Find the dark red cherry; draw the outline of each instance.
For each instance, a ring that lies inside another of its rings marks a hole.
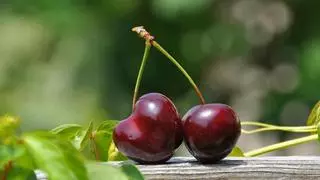
[[[183,137],[183,129],[181,119],[174,105],[169,98],[159,93],[151,93],[141,96],[135,105],[133,113],[128,118],[121,121],[115,128],[113,134],[113,140],[118,150],[129,158],[140,163],[147,164],[161,163],[166,161],[172,157],[175,150],[182,143]]]
[[[241,131],[241,127],[240,122],[237,116],[230,106],[222,104],[206,104],[202,105],[198,105],[189,110],[182,119],[184,132],[185,143],[189,151],[195,158],[201,162],[206,163],[213,163],[218,161],[224,158],[231,152],[237,141],[240,135]]]

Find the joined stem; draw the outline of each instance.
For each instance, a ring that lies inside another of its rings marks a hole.
[[[292,140],[285,141],[280,143],[278,143],[261,148],[250,151],[244,154],[245,157],[252,157],[267,153],[277,150],[283,149],[291,146],[300,144],[312,141],[318,139],[318,135],[316,134],[312,135],[306,136],[305,137],[299,138]]]
[[[168,58],[182,73],[188,80],[194,89],[198,96],[200,100],[201,104],[205,104],[205,101],[203,96],[197,85],[195,83],[191,77],[183,67],[179,64],[177,60],[170,55],[165,49],[161,47],[162,46],[155,41],[151,41],[152,45]]]
[[[136,81],[134,92],[132,103],[132,110],[133,112],[134,108],[138,95],[138,93],[142,77],[145,65],[146,65],[147,60],[151,46],[150,41],[148,40],[146,40],[145,44],[145,48],[143,57],[138,74]]]
[[[155,41],[154,40],[155,38],[142,26],[139,26],[132,28],[132,31],[137,33],[140,37],[146,40],[146,42],[150,43],[156,48],[170,60],[183,74],[188,80],[193,87],[200,100],[201,104],[205,104],[205,101],[201,92],[190,76],[186,71],[178,62],[175,58],[174,58],[163,48]],[[135,103],[135,98],[134,101]]]

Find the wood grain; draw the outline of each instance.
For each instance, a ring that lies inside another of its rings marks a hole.
[[[284,157],[268,157],[246,158],[227,158],[216,164],[199,164],[194,158],[188,157],[178,157],[172,158],[167,164],[149,165],[137,165],[137,166],[147,179],[154,180],[166,179],[170,180],[209,179],[244,179],[242,180],[253,179],[320,179],[320,156],[288,156]],[[46,179],[43,174],[38,172],[38,177],[42,180]],[[108,162],[108,163],[116,166],[121,164],[123,162]]]

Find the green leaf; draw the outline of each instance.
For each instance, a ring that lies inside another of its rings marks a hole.
[[[98,126],[97,131],[104,131],[112,133],[114,128],[115,128],[115,127],[119,122],[120,121],[112,120],[108,120],[104,121]]]
[[[32,132],[34,133],[24,134],[23,139],[28,151],[34,161],[37,168],[47,173],[50,180],[59,180],[63,179],[74,180],[84,180],[88,179],[87,172],[85,168],[83,159],[80,153],[67,141],[63,140],[57,136],[53,135],[52,133],[46,132]]]
[[[317,128],[318,140],[320,143],[320,125],[317,126]]]
[[[35,172],[33,170],[20,167],[14,166],[10,170],[8,174],[6,179],[11,180],[11,179],[14,180],[37,180],[37,178]]]
[[[30,169],[34,169],[34,165],[32,160],[26,149],[25,145],[21,144],[13,144],[9,145],[0,145],[0,169],[11,160],[12,161],[14,161],[15,165],[17,165],[22,168]]]
[[[80,151],[81,151],[87,146],[92,134],[93,128],[93,124],[94,123],[90,122],[88,128],[86,130],[82,130],[78,131],[77,135],[73,138],[72,143],[76,148],[77,149]]]
[[[307,121],[307,125],[309,126],[314,125],[318,125],[320,122],[320,102],[319,100],[313,108],[311,112],[308,117]]]
[[[29,153],[25,150],[23,155],[22,155],[16,159],[14,161],[15,165],[17,165],[22,168],[31,169],[35,169],[35,165],[33,160]]]
[[[245,157],[243,152],[240,148],[236,146],[237,147],[234,147],[232,151],[228,156],[231,157]]]
[[[135,166],[131,164],[126,164],[128,163],[124,164],[121,166],[121,170],[127,175],[127,178],[128,176],[130,180],[144,180],[144,176],[141,173],[136,167],[137,166]]]
[[[64,138],[68,139],[76,136],[80,129],[81,131],[82,127],[80,125],[76,124],[65,124],[60,126],[59,126],[51,130],[52,133],[59,135]]]
[[[123,161],[129,159],[125,156],[120,152],[118,150],[113,141],[112,141],[109,148],[108,157],[108,161]]]
[[[5,137],[13,135],[20,124],[20,120],[18,118],[11,116],[6,115],[1,117],[0,118],[0,135],[1,137]]]
[[[99,125],[93,137],[93,150],[97,159],[102,161],[106,161],[109,159],[109,155],[110,147],[112,140],[112,136],[113,130],[118,123],[118,121],[114,120],[106,120]]]
[[[23,146],[15,145],[2,145],[1,143],[0,148],[0,169],[4,167],[4,165],[8,163],[8,161],[13,160],[15,160],[21,156],[25,153],[25,150]]]
[[[97,131],[95,134],[93,141],[94,145],[93,146],[95,154],[96,152],[96,158],[97,156],[100,161],[107,161],[108,159],[109,148],[111,144],[112,140],[112,135],[110,132],[102,131]]]
[[[119,168],[114,167],[110,165],[106,164],[88,163],[86,166],[88,171],[89,177],[90,180],[104,180],[108,179],[113,180],[129,180],[129,179],[123,171]]]

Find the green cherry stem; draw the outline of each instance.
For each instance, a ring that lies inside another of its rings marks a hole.
[[[201,104],[205,104],[205,101],[201,92],[193,80],[186,71],[178,62],[175,58],[174,58],[163,48],[154,40],[155,38],[142,26],[137,26],[132,28],[132,31],[137,33],[140,37],[146,40],[146,42],[149,42],[157,49],[169,59],[183,74],[188,80],[193,87],[200,100]],[[137,84],[136,85],[137,87]]]
[[[303,133],[312,132],[316,132],[317,130],[316,128],[312,129],[297,129],[293,127],[292,129],[281,128],[277,127],[263,127],[265,128],[260,128],[252,130],[246,130],[242,129],[241,132],[244,134],[251,134],[267,131],[283,131],[290,132]]]
[[[286,141],[263,147],[263,148],[256,149],[243,154],[246,157],[252,157],[257,156],[259,155],[268,153],[274,151],[286,148],[292,146],[300,144],[305,143],[318,139],[318,135],[317,134],[306,136],[305,137],[299,138],[292,140]]]
[[[269,124],[262,123],[258,122],[250,121],[241,122],[242,127],[243,126],[258,126],[263,128],[260,128],[252,130],[246,130],[242,129],[242,132],[245,134],[251,134],[266,131],[271,131],[275,130],[291,132],[298,132],[302,133],[309,132],[315,132],[317,131],[317,127],[313,125],[311,126],[280,126]]]
[[[188,80],[194,89],[197,94],[199,98],[201,103],[204,104],[205,104],[205,101],[203,96],[201,92],[198,87],[190,76],[183,67],[179,64],[177,60],[170,55],[165,49],[161,47],[162,46],[155,41],[152,41],[152,45],[168,58],[183,74]]]
[[[270,124],[263,123],[259,122],[251,121],[242,121],[241,124],[243,126],[248,125],[253,126],[268,127],[274,127],[291,129],[291,128],[296,129],[312,129],[317,127],[315,125],[307,126],[281,126]]]
[[[145,48],[142,61],[140,67],[136,81],[134,92],[132,103],[132,110],[134,110],[134,108],[138,95],[138,93],[142,77],[143,73],[147,60],[151,46],[150,41],[148,40],[146,40],[145,44]]]

